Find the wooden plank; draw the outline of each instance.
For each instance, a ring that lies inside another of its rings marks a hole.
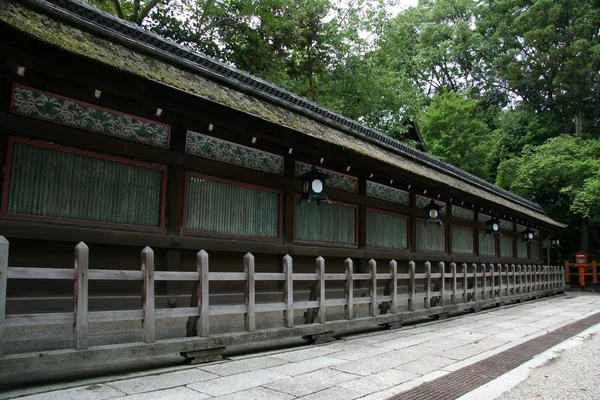
[[[369,297],[355,297],[354,299],[354,303],[355,305],[362,304],[370,304],[371,302],[371,298]]]
[[[330,299],[326,300],[326,306],[345,306],[347,305],[347,301],[344,297],[344,299]]]
[[[319,307],[319,317],[320,323],[324,324],[326,321],[326,317],[325,313],[326,307],[326,290],[325,283],[326,285],[325,274],[325,262],[322,256],[316,259],[316,265],[317,275],[319,275],[318,290],[317,288]]]
[[[355,281],[358,280],[370,280],[372,279],[372,275],[369,273],[359,273],[354,275],[353,277]]]
[[[244,272],[209,272],[209,280],[212,281],[247,281],[247,274]]]
[[[398,273],[397,275],[397,279],[400,280],[410,280],[411,278],[411,277],[410,273],[402,274]]]
[[[391,295],[391,303],[390,307],[391,309],[391,313],[396,313],[397,311],[398,300],[397,285],[397,263],[395,260],[391,260],[389,264],[390,269],[391,281],[390,289]]]
[[[255,278],[254,276],[255,281],[285,281],[286,277],[285,273],[255,273]]]
[[[312,273],[294,273],[293,276],[293,280],[296,281],[317,281],[319,278],[318,274]]]
[[[477,302],[479,299],[479,295],[478,290],[479,292],[478,283],[477,265],[476,263],[472,263],[473,275],[473,301]]]
[[[368,263],[371,275],[371,285],[370,289],[371,305],[370,309],[371,313],[371,316],[376,317],[378,314],[377,288],[377,265],[375,260],[371,259]]]
[[[197,269],[200,274],[198,304],[200,311],[200,316],[198,320],[197,331],[200,337],[205,337],[209,336],[209,285],[209,261],[208,252],[202,250],[197,253]]]
[[[196,282],[200,280],[200,272],[193,272],[171,271],[155,271],[154,278],[155,281],[191,281]]]
[[[483,288],[482,299],[485,300],[487,299],[488,291],[487,279],[486,266],[483,262],[481,265],[481,268],[483,276]]]
[[[286,277],[284,284],[284,301],[286,305],[286,309],[284,313],[284,327],[290,328],[294,326],[294,301],[293,268],[293,260],[291,256],[287,255],[283,257],[283,267],[284,273]]]
[[[147,343],[153,343],[155,340],[155,297],[154,274],[154,251],[149,247],[145,247],[141,253],[141,271],[144,275],[144,282],[142,290],[142,308],[144,313],[144,317],[142,325],[142,339]]]
[[[347,277],[345,287],[345,296],[347,303],[345,310],[345,315],[346,319],[351,320],[354,318],[354,311],[353,307],[354,303],[354,294],[353,271],[353,262],[350,258],[346,258],[344,262],[345,268],[345,273]]]
[[[414,261],[410,261],[409,263],[410,285],[409,284],[410,297],[409,301],[408,306],[409,311],[414,311],[415,309],[416,286],[415,277],[415,265]]]
[[[0,359],[3,355],[5,331],[7,324],[5,320],[6,316],[7,282],[8,284],[8,268],[9,246],[9,242],[4,236],[0,236]]]
[[[11,279],[33,279],[56,280],[73,280],[77,277],[74,269],[58,268],[41,268],[19,267],[8,267],[7,276]]]
[[[431,264],[428,260],[426,263],[425,261],[425,277],[426,275],[425,282],[425,309],[430,309],[431,307]]]
[[[244,273],[247,277],[245,288],[245,304],[247,309],[244,315],[245,326],[245,330],[249,332],[253,332],[256,330],[255,307],[255,258],[251,253],[247,253],[244,257],[243,261],[244,267]]]
[[[221,305],[215,306],[213,305],[209,307],[209,315],[223,315],[242,314],[246,315],[247,309],[247,304],[239,304],[237,305]]]
[[[439,299],[440,297],[440,301],[439,305],[444,307],[445,303],[445,263],[441,261],[438,265],[439,269],[440,293]]]
[[[97,311],[88,313],[88,322],[102,322],[123,321],[144,320],[144,314],[143,310],[118,310],[116,311]]]
[[[116,280],[121,281],[125,280],[138,281],[142,281],[144,278],[142,271],[124,270],[110,270],[94,269],[90,269],[88,272],[89,276],[88,277],[89,280]]]
[[[74,268],[76,276],[74,288],[74,338],[75,348],[78,350],[86,349],[89,347],[88,326],[88,277],[89,255],[89,248],[85,243],[81,242],[75,247],[74,264]]]
[[[345,275],[347,274],[325,274],[325,280],[330,281],[334,281],[336,280],[341,281],[345,281],[347,276]]]
[[[491,281],[491,297],[493,300],[496,296],[496,286],[494,265],[491,262],[489,265]]]
[[[457,280],[456,263],[452,262],[450,265],[451,267],[452,279],[452,283],[451,287],[452,291],[451,304],[455,305],[457,302]]]
[[[390,273],[378,273],[377,276],[377,280],[391,280],[392,278],[392,274]]]
[[[196,317],[200,315],[200,313],[197,307],[181,307],[177,308],[167,308],[159,309],[155,310],[155,318],[158,319],[179,318],[188,317]]]
[[[463,293],[462,298],[463,296],[463,300],[466,304],[468,301],[468,291],[467,293],[468,287],[468,283],[467,264],[465,263],[462,264],[463,285]]]
[[[70,312],[66,313],[51,313],[29,314],[8,315],[5,317],[6,323],[6,327],[31,326],[38,325],[47,325],[70,324],[74,324],[75,320],[74,313]]]
[[[269,312],[280,311],[284,311],[287,309],[287,305],[283,302],[279,302],[281,303],[257,303],[255,306],[255,312]]]
[[[309,309],[318,308],[319,306],[319,301],[315,300],[310,300],[308,301],[294,302],[294,309]]]

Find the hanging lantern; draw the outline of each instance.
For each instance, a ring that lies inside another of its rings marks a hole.
[[[298,201],[298,205],[302,200],[306,200],[307,204],[314,200],[319,206],[321,201],[326,201],[331,204],[326,192],[325,181],[330,177],[323,173],[313,166],[310,171],[301,176],[302,184],[302,191],[300,199]]]
[[[425,226],[429,223],[436,223],[441,226],[443,223],[440,218],[441,214],[440,212],[442,208],[443,207],[432,200],[431,200],[430,204],[426,207],[427,215],[424,225]]]
[[[534,231],[530,230],[532,229],[527,228],[526,230],[522,232],[523,241],[521,242],[531,242],[536,243],[536,241],[534,239]]]
[[[485,235],[499,236],[503,236],[501,232],[500,231],[500,223],[498,219],[498,218],[493,217],[495,218],[492,218],[486,222],[486,230]]]
[[[551,238],[550,241],[550,247],[553,248],[561,248],[559,239],[555,238]]]

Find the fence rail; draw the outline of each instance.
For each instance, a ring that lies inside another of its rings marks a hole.
[[[320,334],[357,326],[397,323],[416,317],[442,315],[449,312],[467,309],[477,310],[485,306],[512,301],[519,301],[564,291],[564,269],[557,266],[521,265],[438,263],[434,272],[430,262],[424,262],[424,271],[417,273],[415,262],[408,262],[408,273],[398,273],[398,263],[393,260],[388,263],[389,272],[378,272],[376,260],[369,260],[367,273],[355,273],[352,259],[345,259],[343,273],[325,273],[325,258],[317,257],[315,263],[316,273],[294,273],[293,260],[289,255],[283,256],[281,273],[255,272],[255,257],[249,253],[243,257],[243,272],[209,272],[209,254],[203,250],[196,254],[196,272],[154,271],[154,251],[148,246],[141,251],[140,271],[89,269],[89,247],[81,241],[75,248],[73,269],[8,267],[9,242],[0,235],[0,372],[19,372],[71,361],[101,361],[206,349],[226,345],[289,337]],[[74,281],[74,312],[6,315],[7,285],[9,279],[70,280]],[[73,323],[74,349],[32,353],[3,355],[5,330],[14,327]],[[142,282],[142,306],[140,310],[88,311],[88,282],[100,280],[124,280]],[[141,320],[142,342],[90,347],[89,324],[93,322],[130,321]],[[190,281],[196,283],[189,307],[155,309],[155,284],[160,281]],[[245,283],[243,305],[210,305],[209,283],[216,281],[240,281]],[[188,317],[188,338],[156,340],[156,319]],[[211,335],[210,315],[244,315],[244,332]],[[256,303],[256,283],[262,281],[279,281],[283,286],[281,302]],[[257,331],[256,313],[283,311],[282,327]],[[308,300],[297,299],[293,283],[306,280],[311,283],[311,294]],[[327,298],[327,284],[334,281],[344,282],[344,298]],[[343,319],[328,321],[329,307],[344,307]],[[355,296],[355,282],[363,281],[362,289],[367,291],[368,296]],[[295,310],[305,310],[304,324],[295,325]],[[366,305],[368,316],[357,316],[357,306]]]

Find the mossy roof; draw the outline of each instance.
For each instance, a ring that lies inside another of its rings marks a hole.
[[[307,135],[380,161],[403,170],[411,172],[430,180],[444,184],[498,205],[509,208],[542,222],[559,227],[566,226],[553,220],[542,213],[529,208],[440,171],[355,136],[346,133],[301,114],[229,87],[196,73],[191,72],[160,59],[109,40],[105,39],[26,7],[12,0],[5,0],[0,3],[0,21],[35,38],[64,50],[128,72],[143,78],[169,86],[296,131],[300,134]]]

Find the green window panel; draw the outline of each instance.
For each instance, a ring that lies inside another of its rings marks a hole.
[[[408,246],[408,219],[405,217],[384,213],[373,211],[368,211],[367,218],[367,245],[375,247],[397,249],[406,249]]]
[[[539,243],[530,242],[530,258],[533,259],[538,259],[540,254]]]
[[[205,177],[190,174],[187,178],[187,193],[185,226],[187,231],[239,236],[270,238],[279,238],[280,192],[263,188],[244,186],[233,182],[216,180]]]
[[[513,245],[514,239],[511,237],[501,237],[500,240],[500,256],[505,257],[514,257],[513,250]]]
[[[456,227],[452,227],[452,252],[455,253],[474,254],[474,237],[473,230]]]
[[[479,254],[485,256],[496,256],[495,237],[492,235],[487,235],[483,232],[479,231]]]
[[[356,208],[334,203],[332,204],[322,203],[318,205],[314,202],[308,203],[304,201],[296,206],[296,221],[295,234],[296,240],[300,241],[319,242],[337,244],[352,245],[356,245]]]
[[[521,259],[525,259],[528,258],[528,254],[527,250],[528,244],[527,242],[523,242],[521,239],[517,239],[517,258]]]
[[[48,146],[42,143],[23,143],[15,140],[13,147],[8,198],[6,211],[10,214],[21,214],[52,219],[67,219],[149,227],[162,227],[162,222],[160,218],[163,173],[166,168],[135,165],[113,158],[99,157],[73,152],[69,149]]]
[[[416,249],[423,251],[432,251],[445,252],[445,226],[441,226],[436,224],[428,224],[426,227],[423,220],[418,220],[416,224]]]

